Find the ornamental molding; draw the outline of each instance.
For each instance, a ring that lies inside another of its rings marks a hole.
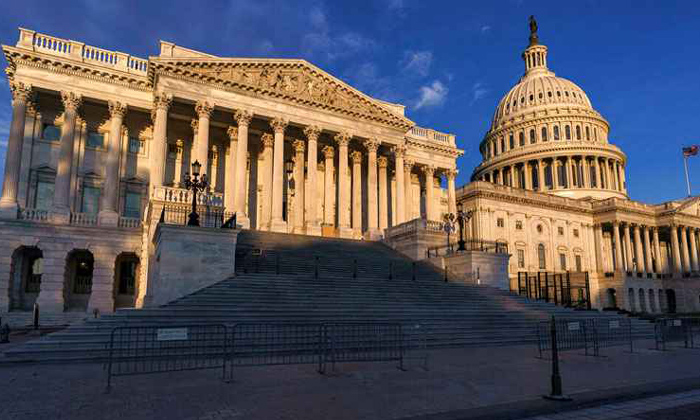
[[[149,70],[148,77],[150,86],[155,86],[158,76],[166,76],[181,80],[191,81],[250,96],[280,99],[313,108],[326,110],[358,119],[377,123],[407,132],[416,123],[390,111],[374,99],[353,88],[304,60],[246,60],[226,58],[196,58],[170,59],[152,58],[149,62]]]
[[[429,152],[438,153],[451,158],[456,158],[462,156],[464,153],[464,151],[451,146],[442,145],[437,143],[419,141],[406,137],[405,140],[405,144],[408,148],[412,148],[429,151]]]

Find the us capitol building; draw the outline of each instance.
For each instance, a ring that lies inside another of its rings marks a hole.
[[[144,59],[20,28],[16,46],[3,45],[13,108],[0,210],[0,312],[28,311],[37,302],[45,313],[111,312],[117,308],[149,305],[149,267],[155,262],[154,235],[164,210],[187,212],[193,197],[184,184],[195,161],[209,180],[208,192],[198,198],[199,210],[235,213],[239,228],[389,242],[409,232],[425,231],[428,245],[443,245],[442,217],[461,208],[474,211],[465,233],[470,237],[506,242],[511,255],[507,270],[513,283],[519,271],[589,271],[594,307],[618,307],[641,312],[700,311],[699,210],[695,197],[650,206],[628,199],[624,153],[608,141],[609,124],[593,107],[584,91],[547,69],[547,51],[533,28],[528,48],[522,53],[526,73],[498,104],[491,126],[479,147],[483,159],[467,185],[456,189],[457,160],[462,154],[453,135],[418,126],[404,115],[404,106],[371,98],[304,60],[221,58],[161,41],[159,55]],[[423,247],[410,256],[424,259]]]

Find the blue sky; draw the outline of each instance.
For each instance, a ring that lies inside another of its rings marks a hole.
[[[478,144],[488,127],[498,100],[521,77],[524,67],[519,55],[527,44],[529,14],[538,17],[540,41],[549,47],[549,67],[559,75],[574,81],[587,92],[594,106],[611,124],[610,140],[628,154],[627,179],[632,199],[654,203],[686,196],[681,146],[700,142],[700,72],[700,2],[688,1],[444,1],[394,0],[354,1],[190,1],[21,1],[7,1],[0,16],[0,43],[15,45],[18,26],[142,57],[157,55],[160,39],[221,56],[304,58],[376,98],[406,104],[408,117],[420,125],[455,134],[465,154],[459,161],[459,185],[467,182],[472,169],[480,160]],[[3,165],[11,116],[10,95],[5,79],[0,85],[0,169]],[[700,156],[689,161],[694,194],[700,194]]]

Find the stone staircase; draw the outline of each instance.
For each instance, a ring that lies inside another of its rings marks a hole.
[[[444,282],[443,273],[426,263],[415,263],[380,243],[247,231],[240,233],[237,249],[237,275],[158,308],[120,310],[115,313],[74,325],[64,330],[10,349],[5,353],[9,360],[56,362],[75,361],[97,361],[104,358],[111,329],[117,326],[198,324],[205,323],[221,323],[227,325],[243,322],[272,323],[288,323],[376,321],[401,323],[409,346],[458,347],[518,345],[536,342],[535,325],[553,314],[562,318],[604,317],[608,319],[620,318],[616,313],[592,311],[575,311],[539,301],[532,301],[495,288]],[[640,338],[653,335],[653,325],[645,321],[632,319],[633,335]]]

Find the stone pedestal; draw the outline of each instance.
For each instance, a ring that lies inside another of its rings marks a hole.
[[[17,219],[18,212],[19,208],[17,201],[10,201],[4,202],[0,199],[0,218],[7,219]]]
[[[119,216],[117,212],[109,210],[104,210],[99,212],[98,217],[98,221],[99,225],[104,226],[117,226],[119,221]]]
[[[446,266],[448,270],[448,277],[450,282],[462,282],[471,284],[491,286],[504,290],[510,290],[510,283],[508,273],[508,265],[510,254],[504,253],[493,253],[477,251],[465,251],[452,254],[444,257],[431,259],[434,260],[442,260],[443,268]]]

